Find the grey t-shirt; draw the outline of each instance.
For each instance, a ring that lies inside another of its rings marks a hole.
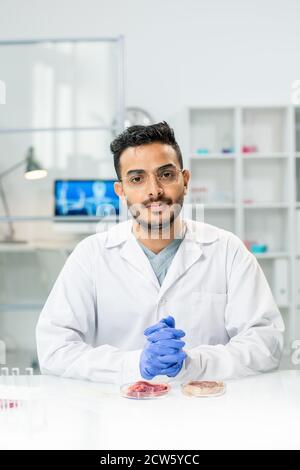
[[[139,244],[148,258],[150,262],[154,272],[156,275],[160,285],[161,285],[165,277],[175,255],[183,239],[184,238],[178,238],[173,240],[163,249],[159,253],[155,253],[149,249],[138,240],[137,240]]]

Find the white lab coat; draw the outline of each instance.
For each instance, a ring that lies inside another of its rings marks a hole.
[[[196,379],[200,380],[236,378],[273,369],[278,366],[283,348],[284,324],[264,275],[256,259],[246,248],[239,238],[229,232],[210,225],[186,219],[187,232],[160,287],[147,257],[139,245],[132,231],[132,220],[117,224],[105,232],[90,236],[79,243],[66,262],[44,306],[37,325],[37,350],[42,373],[102,382],[125,383],[141,379],[139,368],[140,355],[145,343],[144,329],[170,314],[176,320],[176,327],[185,331],[185,350],[188,356],[177,378],[181,380]],[[161,380],[167,377],[157,377]]]

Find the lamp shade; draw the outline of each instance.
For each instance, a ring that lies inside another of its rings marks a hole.
[[[44,169],[38,162],[35,158],[34,153],[34,148],[30,147],[28,150],[26,157],[26,159],[25,178],[30,180],[43,178],[47,176],[47,170]]]

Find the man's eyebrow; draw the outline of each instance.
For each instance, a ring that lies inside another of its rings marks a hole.
[[[172,167],[175,168],[176,168],[176,165],[172,163],[171,163],[164,165],[157,168],[156,167],[156,171]]]
[[[126,173],[126,177],[127,176],[131,174],[141,174],[145,173],[145,170],[141,169],[132,169],[134,170],[130,170]],[[177,167],[172,163],[168,163],[170,164],[163,165],[155,169],[155,171],[156,171],[172,167],[175,168]]]
[[[126,177],[127,176],[131,174],[134,174],[139,173],[137,174],[145,173],[145,170],[141,169],[132,169],[134,170],[130,170],[126,173]]]

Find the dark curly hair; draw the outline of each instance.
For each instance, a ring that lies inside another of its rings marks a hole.
[[[179,163],[181,169],[183,169],[183,161],[180,147],[176,141],[173,129],[169,127],[168,123],[164,121],[156,124],[146,126],[140,125],[135,125],[127,128],[112,141],[110,145],[110,149],[113,154],[115,171],[119,180],[121,179],[120,162],[120,158],[123,151],[130,147],[136,147],[141,145],[155,143],[157,142],[170,145],[176,152]]]

